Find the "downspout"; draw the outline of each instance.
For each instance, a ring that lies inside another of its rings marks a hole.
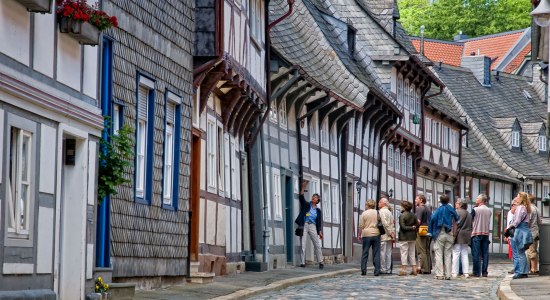
[[[385,144],[390,141],[394,139],[398,129],[401,127],[403,118],[399,117],[399,120],[394,130],[388,133],[387,137],[384,138],[381,143],[379,147],[379,163],[378,170],[377,195],[377,199],[379,199],[381,194],[381,185],[382,169],[383,151]]]
[[[463,137],[467,135],[468,134],[468,130],[464,131],[466,132],[460,134],[460,138],[458,146],[459,146],[459,158],[458,167],[459,179],[458,177],[460,196],[461,198],[465,198],[465,194],[463,197],[462,193],[461,184],[462,180],[461,179],[462,173],[462,169],[461,165],[462,161],[462,143]]]
[[[266,56],[265,60],[266,92],[267,107],[266,111],[261,119],[252,136],[249,143],[253,144],[258,134],[262,129],[265,121],[270,112],[271,104],[271,92],[270,69],[270,49],[271,45],[270,38],[270,30],[276,25],[291,14],[294,2],[294,0],[288,0],[289,8],[288,12],[273,22],[266,26],[265,31],[265,48]],[[262,261],[267,264],[268,261],[269,245],[269,232],[268,228],[269,226],[267,216],[268,206],[266,184],[266,164],[263,138],[260,145],[262,160],[262,180],[264,189],[263,213],[264,213],[263,244],[263,254]],[[264,9],[265,19],[266,20],[265,24],[268,24],[269,20],[269,0],[266,0]]]

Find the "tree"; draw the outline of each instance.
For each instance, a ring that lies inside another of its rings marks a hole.
[[[529,1],[521,0],[399,0],[400,21],[409,34],[420,36],[420,25],[425,25],[425,37],[437,39],[451,40],[459,32],[472,37],[525,28],[530,26],[531,19],[529,14],[531,10],[531,5]]]

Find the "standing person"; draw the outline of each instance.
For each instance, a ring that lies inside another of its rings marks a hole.
[[[523,192],[519,192],[515,200],[517,205],[513,221],[509,228],[515,228],[514,234],[511,238],[513,245],[514,274],[513,279],[527,278],[529,267],[525,251],[533,241],[530,229],[529,228],[529,222],[531,207],[528,198],[527,193]]]
[[[417,227],[418,225],[418,221],[415,215],[411,213],[412,205],[409,201],[402,201],[401,204],[402,211],[399,220],[399,225],[400,225],[398,238],[400,247],[401,261],[402,264],[399,276],[403,276],[407,275],[406,268],[409,264],[411,267],[411,271],[410,275],[417,276],[415,254],[415,243],[418,231]]]
[[[527,257],[529,258],[530,266],[530,272],[529,274],[533,275],[538,273],[538,255],[539,233],[539,226],[543,223],[540,216],[540,212],[536,204],[536,199],[533,194],[529,194],[528,199],[530,204],[531,212],[530,214],[529,225],[533,240],[533,242],[529,248],[526,252]]]
[[[321,250],[320,239],[323,240],[322,225],[322,210],[317,206],[321,200],[318,194],[316,193],[312,195],[311,202],[306,202],[304,195],[305,189],[308,184],[307,179],[302,182],[301,190],[299,195],[300,207],[300,211],[298,216],[295,221],[299,228],[303,228],[303,233],[300,237],[300,242],[301,246],[300,257],[301,262],[300,267],[305,267],[305,253],[306,241],[303,240],[303,235],[306,234],[311,238],[314,248],[314,252],[320,269],[324,268],[323,257]]]
[[[423,274],[430,274],[432,266],[431,263],[430,236],[426,235],[423,236],[419,234],[416,239],[416,249],[418,256],[418,267],[417,272]],[[416,208],[415,215],[418,220],[419,226],[428,226],[431,218],[432,213],[430,208],[426,206],[426,199],[424,195],[417,195],[415,199]]]
[[[374,200],[368,199],[366,205],[366,210],[361,214],[359,222],[359,228],[361,229],[362,245],[361,270],[361,275],[366,275],[366,269],[369,249],[372,248],[373,256],[373,261],[375,269],[374,272],[374,276],[379,276],[380,272],[380,232],[377,226],[378,218],[378,214],[375,208],[376,204]]]
[[[506,222],[507,225],[505,229],[508,229],[512,223],[516,206],[517,205],[513,199],[511,206],[511,207],[507,214],[507,220],[506,218],[507,224]],[[508,258],[512,260],[513,260],[513,256],[512,243],[509,237],[504,237],[505,241],[509,242],[508,243]],[[507,273],[511,274],[515,274],[514,270],[512,270]]]
[[[380,249],[381,265],[380,270],[382,274],[391,274],[391,263],[392,243],[395,239],[395,233],[394,218],[389,206],[389,202],[387,198],[382,198],[379,202],[379,214],[386,233],[381,236],[381,251]]]
[[[489,232],[492,213],[491,209],[487,207],[487,196],[484,194],[479,194],[476,199],[475,206],[472,213],[473,222],[472,235],[472,241],[473,273],[473,277],[481,277],[479,276],[487,277],[488,273],[489,253],[488,254],[489,244]]]
[[[452,269],[452,277],[456,278],[459,271],[459,262],[461,262],[464,278],[469,278],[469,269],[468,248],[471,243],[472,223],[472,218],[470,214],[467,210],[468,202],[464,199],[458,198],[455,206],[459,219],[456,229],[455,236],[455,242],[453,246]]]
[[[435,264],[436,279],[444,280],[442,279],[451,280],[451,267],[452,247],[454,240],[452,233],[453,224],[453,220],[458,222],[459,218],[453,206],[449,204],[449,198],[446,194],[439,196],[441,205],[433,214],[429,226],[429,232],[434,241],[435,259]]]

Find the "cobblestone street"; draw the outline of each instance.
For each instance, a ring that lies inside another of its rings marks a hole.
[[[445,280],[436,280],[433,275],[403,276],[391,275],[375,277],[372,274],[372,266],[368,269],[367,276],[360,276],[360,274],[346,275],[333,278],[323,279],[312,283],[297,285],[278,291],[267,293],[254,298],[258,300],[265,299],[498,299],[496,292],[500,282],[511,267],[511,264],[491,264],[489,268],[489,278],[475,278],[471,277],[467,279],[458,278],[449,281]]]

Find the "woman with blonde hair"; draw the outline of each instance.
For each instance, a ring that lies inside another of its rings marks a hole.
[[[512,244],[514,268],[515,273],[512,279],[528,278],[529,264],[525,252],[533,242],[532,235],[528,224],[530,217],[531,210],[530,203],[528,199],[528,194],[520,191],[514,201],[517,204],[512,223],[507,231],[509,233],[511,228],[513,228],[513,234],[509,234]]]
[[[366,210],[361,214],[359,222],[359,228],[361,229],[362,245],[361,270],[361,275],[366,275],[366,268],[369,250],[372,246],[374,268],[375,266],[374,276],[379,276],[380,272],[380,232],[377,226],[378,218],[377,210],[375,210],[376,204],[374,200],[370,199],[366,203]]]

